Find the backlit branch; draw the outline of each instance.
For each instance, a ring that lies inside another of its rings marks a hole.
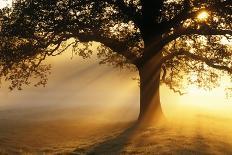
[[[115,39],[95,34],[75,34],[75,38],[76,37],[82,42],[87,42],[94,41],[99,42],[106,46],[107,47],[109,47],[112,51],[124,56],[129,61],[133,64],[135,64],[137,60],[137,56],[131,52],[129,50],[126,42],[122,41],[119,41]]]
[[[184,35],[195,35],[193,34],[202,35],[224,35],[224,36],[228,35],[232,36],[232,30],[220,29],[216,29],[208,27],[196,29],[194,28],[184,28],[182,27],[174,31],[174,33],[163,38],[160,42],[161,46],[163,46],[180,37]]]
[[[164,57],[163,58],[161,62],[161,63],[165,63],[166,61],[174,58],[175,57],[183,55],[188,57],[194,60],[203,62],[209,66],[210,67],[217,69],[226,71],[230,74],[232,74],[232,67],[224,66],[226,65],[215,64],[213,59],[209,59],[195,54],[188,52],[183,49],[180,50],[180,51],[172,53]]]
[[[177,27],[181,22],[185,20],[193,17],[197,14],[196,12],[192,13],[190,13],[190,0],[184,0],[183,5],[183,10],[178,13],[175,17],[170,20],[161,22],[159,25],[161,25],[162,29],[163,28],[162,32],[164,32],[168,31],[172,28]]]
[[[223,10],[227,10],[227,12],[231,15],[232,13],[231,4],[232,3],[227,0],[228,1],[219,1],[214,4],[211,5],[207,7],[204,7],[194,11],[195,10],[191,10],[192,7],[190,5],[190,0],[184,0],[183,5],[183,10],[179,13],[173,18],[167,21],[167,20],[164,21],[160,23],[161,26],[159,27],[162,27],[162,33],[166,32],[170,30],[172,29],[170,28],[176,28],[184,21],[188,19],[194,19],[202,10],[215,11]],[[230,7],[229,9],[227,8]]]
[[[131,5],[129,5],[129,6],[125,4],[124,0],[119,0],[115,1],[109,0],[105,0],[107,3],[117,6],[119,9],[121,11],[135,23],[138,24],[140,19],[139,20],[140,16],[137,12],[136,9],[137,8]]]

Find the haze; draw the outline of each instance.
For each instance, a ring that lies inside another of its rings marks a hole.
[[[0,94],[1,99],[0,104],[1,110],[18,109],[27,111],[27,108],[39,110],[50,107],[50,109],[65,108],[77,109],[81,106],[88,107],[85,111],[88,113],[88,108],[102,110],[101,115],[105,115],[103,111],[108,111],[110,108],[110,114],[115,116],[114,120],[133,120],[137,119],[139,104],[139,90],[138,81],[132,79],[137,77],[137,72],[132,72],[125,69],[122,70],[105,65],[99,65],[95,55],[93,55],[92,58],[83,60],[83,59],[75,55],[72,60],[71,52],[67,51],[63,55],[56,57],[50,57],[46,63],[51,63],[53,68],[49,77],[49,82],[45,88],[42,87],[36,88],[32,86],[25,87],[22,91],[15,90],[11,92],[7,88],[6,84],[2,86]],[[161,98],[162,104],[165,114],[171,118],[172,116],[181,111],[189,115],[204,114],[208,113],[219,116],[228,117],[232,107],[232,98],[226,98],[224,89],[229,83],[224,79],[222,87],[207,91],[201,90],[191,85],[188,90],[188,94],[181,96],[169,90],[166,86],[162,85],[161,90]],[[112,118],[104,117],[104,119],[108,119],[108,121],[112,121]],[[94,117],[99,117],[98,111]],[[80,114],[76,113],[77,117]],[[55,117],[55,115],[49,117]]]

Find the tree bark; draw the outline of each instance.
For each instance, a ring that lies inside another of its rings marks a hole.
[[[161,108],[160,97],[159,89],[160,83],[160,76],[161,68],[160,63],[162,56],[160,52],[155,55],[155,56],[148,60],[145,64],[140,67],[139,66],[140,84],[140,106],[139,121],[145,123],[153,123],[158,121],[162,118],[164,118],[163,113]]]

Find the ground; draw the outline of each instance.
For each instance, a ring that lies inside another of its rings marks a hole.
[[[0,154],[56,154],[94,154],[98,155],[107,154],[124,154],[175,154],[179,155],[184,154],[232,154],[232,128],[231,124],[232,120],[227,118],[203,115],[199,115],[186,119],[186,117],[168,120],[157,125],[143,128],[137,126],[135,122],[105,122],[93,121],[95,116],[90,116],[89,119],[83,119],[83,117],[73,119],[62,117],[50,119],[46,117],[46,113],[38,113],[38,119],[33,118],[33,120],[29,119],[31,117],[29,112],[27,113],[21,118],[13,111],[6,111],[4,112],[0,112]],[[33,114],[37,113],[34,110]],[[69,109],[70,114],[71,109]]]
[[[186,123],[182,123],[166,122],[168,124],[162,124],[144,128],[142,129],[138,129],[133,126],[129,128],[118,134],[113,134],[107,139],[97,143],[92,146],[85,149],[80,148],[75,150],[72,154],[116,154],[129,154],[158,154],[165,155],[169,154],[182,155],[210,154],[208,155],[217,154],[219,155],[224,154],[232,154],[232,138],[231,129],[230,125],[226,124],[229,120],[216,120],[215,118],[211,118],[203,116],[198,116],[197,120],[193,122]]]

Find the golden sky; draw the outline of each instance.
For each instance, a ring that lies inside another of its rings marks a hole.
[[[44,88],[36,88],[32,86],[29,86],[20,91],[15,90],[11,93],[7,88],[3,86],[0,92],[0,109],[18,108],[23,109],[29,107],[35,108],[48,106],[57,107],[77,107],[83,105],[87,105],[91,108],[102,107],[105,111],[114,113],[116,111],[120,113],[120,116],[123,113],[131,118],[135,118],[138,113],[139,105],[139,89],[137,81],[131,79],[137,77],[137,73],[125,70],[121,70],[105,65],[99,65],[94,55],[89,59],[84,60],[76,55],[71,59],[71,51],[66,51],[62,56],[50,57],[47,61],[53,65],[52,73],[49,78],[48,85]],[[229,116],[232,111],[232,98],[226,99],[224,88],[218,88],[208,92],[198,89],[193,86],[189,87],[189,93],[182,96],[174,93],[165,86],[161,86],[161,100],[164,112],[169,116],[178,115],[182,116],[184,115],[212,113],[212,114],[217,115]]]

